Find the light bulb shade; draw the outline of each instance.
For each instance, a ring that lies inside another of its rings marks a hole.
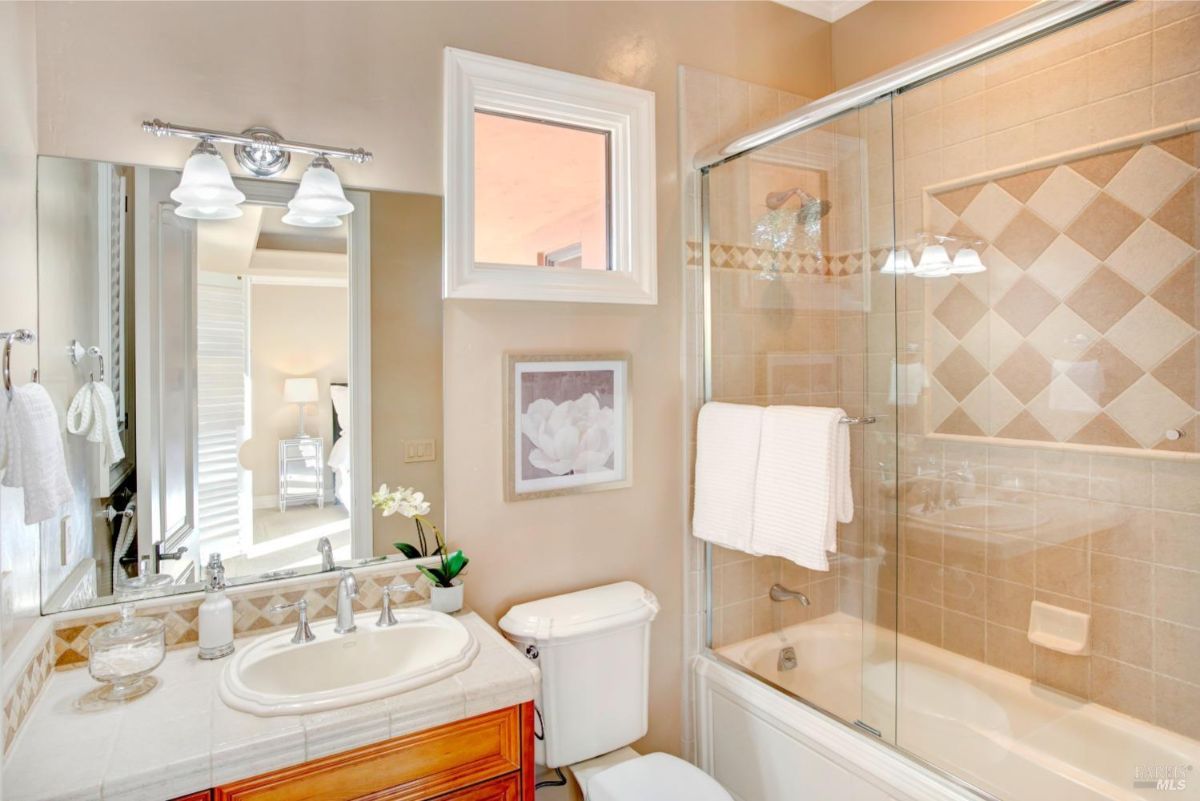
[[[174,212],[177,216],[197,220],[226,220],[241,217],[243,213],[239,206],[200,206],[182,205],[175,208]]]
[[[227,213],[245,200],[245,195],[235,187],[227,167],[217,151],[210,143],[202,141],[190,155],[184,167],[180,183],[170,194],[171,199],[190,210],[198,210],[206,216],[180,215],[198,219],[228,219],[229,216],[215,216],[221,208]],[[241,216],[239,211],[231,216]]]
[[[965,247],[959,250],[955,255],[950,272],[954,274],[974,274],[983,272],[987,269],[983,264],[979,255],[974,249]]]
[[[896,274],[901,275],[910,274],[915,271],[911,255],[906,248],[901,248],[890,251],[884,264],[881,269],[881,273],[886,274]]]
[[[354,206],[346,199],[341,183],[326,157],[318,156],[305,172],[295,196],[288,204],[289,210],[304,218],[323,218],[346,215],[354,210]]]
[[[316,403],[319,398],[319,388],[317,379],[309,377],[289,378],[285,380],[284,389],[284,400],[289,403]]]
[[[952,263],[944,246],[935,244],[925,247],[915,271],[916,275],[923,277],[941,277],[950,274]]]
[[[297,213],[293,211],[289,211],[281,217],[283,223],[298,227],[313,228],[335,228],[341,226],[342,222],[340,218],[336,216],[308,216]]]

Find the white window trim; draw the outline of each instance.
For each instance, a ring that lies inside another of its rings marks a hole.
[[[645,304],[657,303],[654,93],[645,90],[452,48],[445,48],[444,165],[446,208],[444,219],[443,297],[451,299],[493,299]],[[477,109],[607,132],[610,140],[611,267],[610,271],[476,263],[474,259],[474,115]]]

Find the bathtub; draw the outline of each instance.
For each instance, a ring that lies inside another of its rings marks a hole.
[[[1085,801],[1149,799],[1200,799],[1200,776],[1193,776],[1193,766],[1200,766],[1200,743],[1093,703],[1085,702],[1040,686],[1027,679],[902,635],[884,631],[844,613],[836,613],[718,649],[714,666],[700,671],[713,678],[716,665],[731,666],[847,722],[861,721],[864,732],[874,728],[884,740],[974,788],[1007,801]],[[828,753],[831,741],[862,745],[845,739],[847,728],[809,710],[798,709],[808,730]],[[731,680],[721,684],[726,699],[756,715],[755,702],[745,703],[751,685]],[[780,700],[802,709],[804,705],[775,693],[768,714],[776,731],[788,728],[780,716]],[[916,790],[914,797],[971,797],[942,781],[940,790]],[[737,794],[745,801],[762,801],[789,797],[767,789]],[[778,670],[780,650],[793,647],[798,662],[793,670]],[[708,732],[709,761],[720,761],[720,738]],[[906,798],[904,789],[884,787],[879,798]],[[1154,785],[1163,771],[1177,780],[1169,789]],[[1150,786],[1134,786],[1138,779],[1151,781]],[[830,730],[821,734],[818,724],[823,722]],[[838,754],[825,754],[836,765]]]

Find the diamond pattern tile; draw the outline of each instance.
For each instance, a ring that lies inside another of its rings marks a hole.
[[[1120,150],[1101,154],[1070,162],[1066,165],[1097,186],[1103,188],[1135,154],[1137,149],[1131,147]]]
[[[993,183],[986,183],[960,215],[965,223],[988,240],[994,240],[1022,210],[1022,203]]]
[[[1064,298],[1090,275],[1098,263],[1095,257],[1065,235],[1059,235],[1051,244],[1027,269],[1027,273],[1033,277],[1045,288],[1049,290],[1060,300]]]
[[[1151,375],[1145,375],[1106,408],[1106,412],[1144,447],[1151,448],[1162,438],[1165,431],[1186,424],[1195,414],[1195,410]]]
[[[1016,330],[1025,336],[1031,333],[1058,304],[1056,299],[1029,276],[1025,275],[1020,279],[1015,284],[994,307],[997,313]]]
[[[971,419],[961,406],[955,409],[935,430],[939,433],[972,436],[984,436],[984,430]]]
[[[957,338],[961,339],[974,327],[987,311],[986,305],[961,283],[956,283],[953,288],[937,307],[933,315]]]
[[[1183,345],[1161,363],[1152,373],[1153,377],[1177,395],[1188,405],[1194,409],[1200,406],[1198,383],[1200,379],[1200,339],[1192,337]]]
[[[941,193],[934,196],[936,200],[957,216],[961,216],[967,207],[979,194],[985,185],[981,183]]]
[[[1104,260],[1136,229],[1141,220],[1138,214],[1117,201],[1102,191],[1085,209],[1068,228],[1065,233],[1099,259]]]
[[[1027,410],[1023,410],[1011,421],[999,431],[998,436],[1004,438],[1037,441],[1054,441],[1054,436]]]
[[[1193,334],[1194,329],[1153,299],[1145,298],[1106,333],[1107,339],[1118,347],[1143,370],[1149,371]]]
[[[1198,231],[1200,224],[1200,179],[1193,177],[1154,214],[1153,220],[1174,235],[1194,248],[1200,247],[1200,237]]]
[[[1186,261],[1173,274],[1160,284],[1153,294],[1153,298],[1194,328],[1200,327],[1200,262],[1200,257],[1194,256]]]
[[[1072,436],[1069,441],[1076,444],[1101,445],[1111,447],[1119,447],[1136,448],[1140,447],[1139,443],[1135,440],[1115,421],[1104,413],[1099,413],[1090,421]]]
[[[986,434],[994,435],[1018,414],[1025,406],[993,376],[989,376],[972,391],[962,403],[961,407],[972,421]]]
[[[1024,404],[1028,404],[1049,384],[1052,377],[1052,364],[1029,344],[1023,342],[994,372],[996,379],[1019,400]]]
[[[1142,370],[1111,343],[1105,340],[1101,340],[1090,347],[1080,356],[1077,363],[1068,367],[1063,373],[1071,379],[1100,406],[1105,406],[1127,389],[1143,374]]]
[[[1105,191],[1129,208],[1148,218],[1195,172],[1193,168],[1158,147],[1141,147],[1105,187]]]
[[[1057,236],[1057,231],[1030,210],[1022,209],[994,240],[995,246],[1005,254],[1013,263],[1022,268],[1027,268],[1047,249]]]
[[[1100,407],[1070,379],[1060,374],[1052,380],[1049,386],[1026,407],[1044,428],[1058,441],[1066,441],[1100,412]]]
[[[1048,178],[1027,201],[1028,207],[1060,231],[1065,230],[1069,225],[1099,192],[1098,187],[1067,166],[1061,166],[1054,169]]]
[[[1106,263],[1120,275],[1141,291],[1149,293],[1165,278],[1195,252],[1186,243],[1152,221],[1146,220],[1111,254]]]
[[[1156,146],[1164,150],[1194,168],[1200,167],[1200,136],[1195,131],[1155,142]]]
[[[962,401],[987,375],[987,371],[963,347],[958,347],[935,369],[934,375],[938,380],[957,400]]]
[[[1077,359],[1085,350],[1100,339],[1100,334],[1067,306],[1059,304],[1027,338],[1028,343],[1032,345],[1047,359],[1053,361],[1059,360],[1070,361]]]
[[[1031,206],[1030,201],[1032,196],[1043,188],[1045,183],[1052,178],[1056,168],[1049,167],[1020,173],[997,180],[997,185],[1018,200]]]
[[[1142,293],[1106,266],[1102,265],[1094,272],[1066,298],[1066,304],[1091,326],[1101,332],[1105,332],[1128,312],[1144,297]]]

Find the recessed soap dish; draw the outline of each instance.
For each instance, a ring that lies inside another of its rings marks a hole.
[[[1087,655],[1089,651],[1089,637],[1090,615],[1036,601],[1032,601],[1028,637],[1029,641],[1035,645],[1069,655]]]

